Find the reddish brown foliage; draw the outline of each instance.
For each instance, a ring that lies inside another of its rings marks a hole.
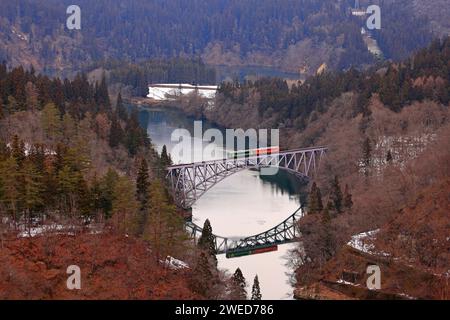
[[[56,236],[38,237],[31,239],[13,239],[4,243],[4,247],[0,249],[0,299],[194,299],[198,297],[187,288],[185,272],[167,270],[155,264],[155,260],[147,245],[142,241],[117,235],[108,234],[96,235],[83,234],[75,237],[67,236]],[[78,265],[81,269],[81,290],[69,291],[66,286],[66,281],[69,275],[65,273],[69,265]]]

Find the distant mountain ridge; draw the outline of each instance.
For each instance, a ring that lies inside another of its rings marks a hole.
[[[82,27],[81,31],[69,31],[65,26],[67,17],[66,8],[73,3],[68,0],[44,0],[39,2],[31,0],[13,0],[0,2],[0,59],[5,59],[11,65],[33,66],[36,70],[54,74],[67,74],[98,60],[112,58],[136,62],[142,59],[180,56],[201,57],[207,64],[238,65],[256,65],[276,67],[287,71],[313,74],[323,62],[333,69],[345,69],[352,65],[361,66],[374,62],[360,34],[361,20],[351,15],[350,9],[354,4],[354,0],[280,0],[207,0],[167,0],[99,1],[80,0],[76,3],[81,7]],[[445,7],[444,0],[416,1],[382,1],[383,15],[383,30],[374,33],[387,58],[402,59],[418,48],[424,47],[432,39],[432,30],[438,35],[443,35],[448,28],[445,9],[436,11],[436,7]],[[423,18],[416,18],[419,11]],[[361,6],[368,5],[361,1]]]

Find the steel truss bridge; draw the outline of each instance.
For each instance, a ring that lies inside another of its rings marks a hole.
[[[169,166],[167,176],[176,203],[181,207],[187,209],[191,207],[196,201],[210,189],[226,178],[245,169],[254,168],[276,167],[290,172],[301,177],[308,178],[315,174],[320,162],[328,149],[324,147],[311,148],[291,150],[277,153],[239,158],[233,158]]]
[[[230,251],[249,250],[274,245],[280,245],[296,241],[299,235],[299,232],[297,224],[298,219],[303,216],[303,210],[300,208],[285,220],[271,229],[256,235],[237,240],[214,235],[216,254],[225,254]],[[202,228],[191,222],[186,222],[186,228],[190,236],[197,242],[202,233]]]
[[[275,154],[269,154],[239,158],[233,158],[169,166],[167,176],[176,203],[181,207],[188,209],[203,195],[210,189],[229,176],[246,169],[254,168],[277,167],[292,173],[302,178],[308,179],[314,175],[327,151],[327,147],[313,147],[279,152]],[[241,250],[249,250],[288,243],[296,241],[299,235],[296,222],[304,214],[300,207],[298,210],[277,226],[260,234],[237,240],[214,235],[216,251],[218,255]],[[192,238],[197,241],[201,235],[203,229],[191,222],[186,222],[186,229]]]

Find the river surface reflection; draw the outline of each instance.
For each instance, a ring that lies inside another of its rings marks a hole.
[[[276,177],[262,178],[257,171],[244,170],[229,177],[212,188],[193,205],[193,221],[201,227],[206,219],[210,219],[214,234],[226,237],[245,237],[265,231],[280,223],[293,213],[300,205],[299,195],[300,182],[288,174],[281,171]],[[233,273],[236,268],[240,267],[247,281],[248,287],[247,291],[250,295],[254,276],[258,273],[263,299],[291,299],[293,290],[289,280],[293,270],[286,266],[289,248],[293,248],[295,244],[280,246],[276,252],[231,259],[227,259],[223,254],[218,257],[219,267]],[[188,129],[192,134],[194,120],[178,111],[158,108],[140,110],[139,116],[141,124],[146,127],[154,145],[160,152],[164,144],[171,151],[176,143],[171,141],[171,135],[174,130],[179,128]],[[179,155],[171,154],[174,164],[182,161]],[[204,129],[212,128],[212,125],[204,122]]]

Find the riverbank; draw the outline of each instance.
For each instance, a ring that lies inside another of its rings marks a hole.
[[[152,107],[157,106],[162,104],[163,102],[152,99],[151,98],[134,96],[135,97],[124,98],[123,101],[128,104],[132,104],[137,106],[148,107]]]

